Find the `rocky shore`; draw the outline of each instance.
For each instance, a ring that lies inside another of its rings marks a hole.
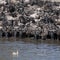
[[[43,39],[48,39],[46,38],[51,39],[59,39],[60,41],[60,3],[56,2],[47,1],[35,0],[0,0],[0,37],[5,37],[3,36],[8,37],[16,36],[15,37],[17,36],[18,37],[23,37],[21,38],[26,37],[34,37],[36,39],[40,39],[38,38]]]

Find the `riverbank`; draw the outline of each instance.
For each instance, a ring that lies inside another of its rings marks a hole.
[[[37,40],[32,38],[15,38],[13,37],[9,38],[3,37],[5,38],[0,38],[0,43],[3,43],[8,42],[6,43],[11,42],[11,43],[16,42],[16,43],[19,42],[23,42],[28,44],[32,43],[33,44],[37,44],[37,45],[42,43],[43,44],[55,44],[60,45],[60,40],[54,40],[48,39],[44,40],[40,39]]]

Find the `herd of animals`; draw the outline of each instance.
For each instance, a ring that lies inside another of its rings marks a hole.
[[[55,39],[53,40],[59,39],[60,41],[60,4],[59,6],[60,3],[53,2],[53,3],[49,1],[50,2],[46,1],[47,2],[43,1],[38,2],[33,0],[32,1],[30,0],[20,0],[22,1],[19,0],[15,2],[15,1],[10,2],[7,0],[1,0],[0,5],[0,37],[12,37],[12,36],[24,38],[29,37],[34,37],[36,39]]]

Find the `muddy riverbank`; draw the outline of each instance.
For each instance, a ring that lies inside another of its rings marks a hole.
[[[38,44],[42,43],[51,44],[56,44],[60,45],[60,40],[54,40],[48,39],[44,40],[40,39],[37,40],[33,38],[17,38],[13,37],[9,38],[3,37],[4,38],[0,38],[0,43],[3,42],[1,43],[8,42],[18,42],[23,41],[25,43],[29,43]]]

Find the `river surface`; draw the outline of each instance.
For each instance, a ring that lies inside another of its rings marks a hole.
[[[60,45],[59,44],[49,43],[43,43],[43,42],[36,44],[38,43],[30,43],[32,42],[28,43],[30,42],[18,41],[13,41],[15,42],[7,41],[0,41],[0,60],[60,60]]]

